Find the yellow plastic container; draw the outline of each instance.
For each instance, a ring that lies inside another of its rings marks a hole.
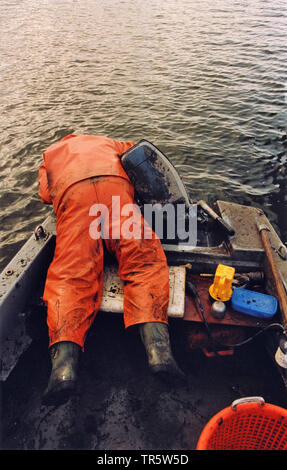
[[[232,284],[235,272],[235,269],[232,267],[220,264],[217,267],[215,275],[213,284],[209,287],[209,293],[212,298],[219,301],[225,302],[229,300],[232,296],[233,291],[232,288]]]

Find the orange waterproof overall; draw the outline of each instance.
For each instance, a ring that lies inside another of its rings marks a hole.
[[[124,284],[124,321],[126,327],[136,324],[156,321],[168,323],[167,311],[169,296],[169,283],[167,262],[160,241],[147,225],[141,215],[133,225],[133,234],[137,224],[141,238],[126,236],[126,230],[121,229],[128,224],[130,215],[127,204],[134,204],[134,190],[120,163],[119,155],[132,146],[134,142],[119,142],[100,136],[70,135],[48,148],[44,154],[44,161],[39,171],[40,195],[43,202],[52,203],[57,217],[57,233],[55,254],[48,271],[43,298],[47,306],[47,318],[50,345],[62,341],[73,341],[83,348],[87,333],[100,307],[103,281],[103,241],[110,253],[115,255],[119,266],[118,273]],[[97,224],[101,220],[101,238],[93,228],[93,222]],[[100,204],[105,206],[100,219],[98,209]]]

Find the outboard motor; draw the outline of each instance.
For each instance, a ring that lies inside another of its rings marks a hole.
[[[121,156],[121,163],[135,189],[135,197],[142,211],[145,218],[159,237],[166,243],[170,243],[174,244],[190,242],[194,245],[196,244],[196,205],[191,204],[185,187],[174,166],[164,154],[155,146],[147,140],[142,140]],[[152,212],[149,210],[152,205]]]
[[[121,162],[123,167],[130,179],[135,189],[136,196],[142,204],[154,204],[159,203],[163,205],[168,203],[175,204],[184,203],[188,209],[190,204],[188,194],[175,168],[165,155],[155,146],[147,140],[142,140],[131,148],[121,156]]]

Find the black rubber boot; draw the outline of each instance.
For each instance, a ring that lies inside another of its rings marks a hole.
[[[141,338],[146,350],[150,371],[163,381],[173,385],[183,385],[186,381],[186,376],[176,363],[171,350],[169,333],[167,324],[156,322],[149,322],[140,325],[139,329]]]
[[[77,382],[79,358],[81,349],[80,346],[73,342],[59,342],[51,346],[50,351],[50,355],[52,363],[52,369],[48,385],[43,395],[42,402],[45,405],[60,405],[66,402],[75,391]]]

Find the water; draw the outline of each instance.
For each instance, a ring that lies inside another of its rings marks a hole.
[[[86,133],[107,135],[116,139],[148,139],[158,146],[176,165],[193,200],[203,198],[211,204],[218,198],[263,208],[283,240],[287,242],[287,153],[286,119],[287,93],[287,3],[280,0],[152,0],[14,0],[2,0],[0,5],[1,61],[0,87],[1,99],[0,168],[1,183],[0,194],[1,224],[0,228],[1,268],[5,265],[50,210],[39,202],[37,175],[43,152],[47,146],[69,133]]]

